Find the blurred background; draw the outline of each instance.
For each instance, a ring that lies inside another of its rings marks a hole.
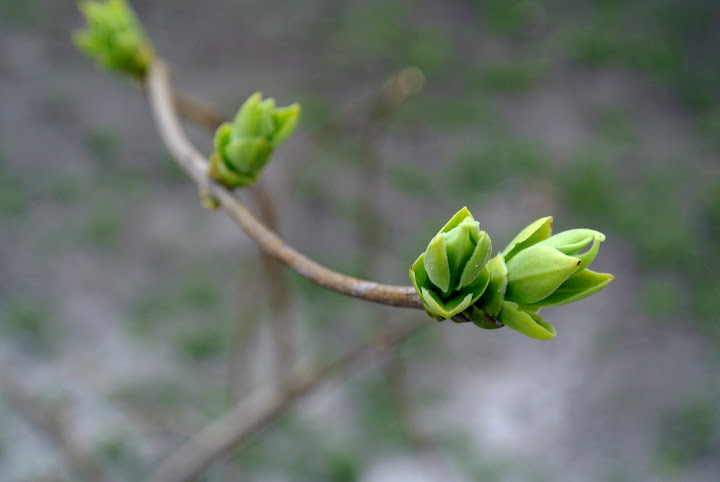
[[[304,106],[299,132],[278,150],[263,179],[265,192],[273,198],[281,236],[310,257],[339,271],[408,286],[407,269],[446,220],[466,204],[500,250],[516,231],[540,216],[555,215],[555,230],[590,226],[608,234],[593,269],[618,276],[606,290],[582,302],[542,312],[558,331],[557,339],[540,343],[507,329],[487,331],[469,325],[437,324],[408,340],[393,358],[379,358],[327,383],[277,420],[257,440],[214,464],[201,480],[304,481],[720,481],[720,277],[713,271],[720,261],[720,4],[710,0],[496,0],[244,1],[131,1],[161,55],[172,63],[176,86],[232,114],[252,91]],[[140,480],[167,454],[272,374],[271,314],[258,250],[226,215],[201,208],[194,186],[171,160],[158,137],[143,93],[124,80],[99,71],[70,44],[70,32],[84,25],[73,1],[0,0],[0,479],[4,481],[70,480],[79,463],[98,468],[106,480]],[[299,365],[326,364],[382,327],[425,316],[419,311],[381,308],[325,291],[288,272],[292,345]],[[377,107],[388,78],[410,65],[425,89],[388,108]],[[212,137],[201,128],[189,128],[198,148],[209,153]]]

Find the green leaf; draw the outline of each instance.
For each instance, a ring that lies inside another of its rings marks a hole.
[[[566,304],[572,302],[580,300],[600,291],[616,278],[612,275],[607,273],[599,273],[585,269],[572,276],[553,292],[550,296],[535,303],[528,305],[529,309],[544,307],[546,306]]]
[[[230,188],[241,187],[251,184],[255,181],[255,177],[241,174],[228,167],[227,163],[217,151],[211,155],[210,162],[210,168],[209,173],[212,178],[224,185]]]
[[[260,103],[260,111],[259,122],[257,126],[257,131],[249,135],[261,137],[269,142],[270,142],[275,131],[274,112],[275,114],[275,102],[274,98],[267,98]]]
[[[543,299],[552,293],[577,270],[581,262],[579,258],[568,256],[549,246],[532,246],[520,252],[507,262],[508,276],[508,284],[505,299],[522,304],[531,304]]]
[[[245,175],[256,175],[268,163],[272,150],[271,144],[264,139],[260,138],[247,138],[245,139],[234,139],[229,142],[225,148],[224,153],[230,167],[239,173]]]
[[[467,207],[464,207],[454,215],[439,232],[438,234],[448,232],[457,226],[468,217],[474,219],[471,214]]]
[[[444,293],[449,292],[451,281],[451,275],[446,247],[445,235],[439,234],[432,239],[425,252],[424,265],[429,278],[432,283]]]
[[[490,272],[490,278],[489,283],[482,296],[475,304],[480,309],[495,319],[500,311],[505,295],[507,287],[507,267],[502,255],[499,254],[488,262],[487,268]]]
[[[298,123],[300,118],[301,108],[297,102],[286,107],[276,109],[273,116],[273,120],[275,128],[275,132],[270,141],[272,145],[276,147],[291,135]]]
[[[477,306],[477,305],[473,305],[453,318],[458,322],[472,322],[477,326],[484,329],[497,329],[503,326],[496,318],[491,316]]]
[[[550,237],[552,230],[553,217],[549,216],[537,220],[526,227],[514,238],[502,252],[506,262],[516,255],[519,252],[537,243]]]
[[[537,244],[537,245],[550,246],[565,254],[580,258],[582,262],[578,269],[581,270],[588,266],[594,259],[599,251],[600,243],[606,239],[604,234],[595,230],[585,229],[574,229],[559,233]],[[581,250],[586,248],[593,241],[593,246],[586,253],[578,254]]]
[[[460,289],[473,283],[485,268],[491,256],[492,250],[492,246],[490,238],[484,230],[479,234],[479,239],[469,259],[467,260],[456,288]]]
[[[220,152],[224,151],[226,145],[230,142],[232,129],[232,124],[228,123],[222,123],[218,128],[215,133],[214,138],[214,147],[216,151]]]
[[[445,301],[442,300],[437,293],[429,291],[423,287],[421,290],[421,297],[427,308],[446,319],[454,316],[468,308],[472,303],[472,294],[468,294],[465,296],[457,296]]]
[[[478,301],[489,285],[490,277],[490,271],[485,267],[471,284],[463,288],[453,292],[461,295],[472,294],[472,304]]]
[[[502,305],[498,320],[505,325],[529,337],[542,340],[555,338],[556,334],[554,327],[544,321],[539,315],[522,311],[517,304],[511,302],[505,301]]]
[[[261,113],[260,105],[262,98],[261,92],[256,92],[249,97],[241,106],[236,115],[232,124],[232,133],[234,138],[255,137],[259,129]]]
[[[446,233],[439,234],[445,238],[445,243],[450,273],[450,288],[454,288],[462,274],[467,262],[472,255],[476,246],[473,239],[478,239],[479,235],[479,224],[471,218],[467,218],[457,226]]]

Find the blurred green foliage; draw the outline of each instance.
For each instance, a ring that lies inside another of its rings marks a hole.
[[[109,476],[116,480],[141,480],[145,474],[146,468],[144,463],[134,445],[134,441],[130,435],[117,433],[107,435],[94,447],[93,456],[103,468]]]
[[[33,23],[39,15],[41,9],[35,2],[24,0],[4,0],[0,2],[0,23],[7,25],[28,25]]]
[[[29,201],[28,194],[21,181],[20,177],[12,172],[9,167],[5,165],[6,161],[2,146],[0,146],[0,218],[15,219],[24,213],[29,207]]]
[[[704,399],[690,401],[677,407],[677,409],[665,415],[659,426],[657,455],[659,464],[666,469],[678,469],[699,461],[703,459],[708,460],[720,458],[720,424],[718,418],[717,406],[712,401]]]
[[[25,295],[24,297],[14,297],[0,309],[0,329],[6,336],[10,336],[15,340],[21,342],[33,351],[46,351],[50,348],[51,336],[55,331],[51,323],[53,314],[50,302],[38,296]]]

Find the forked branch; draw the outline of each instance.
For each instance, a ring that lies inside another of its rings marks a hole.
[[[342,294],[386,305],[422,309],[422,304],[412,286],[401,286],[387,285],[347,276],[327,268],[311,260],[288,245],[254,216],[241,201],[234,196],[228,189],[212,181],[207,174],[208,160],[198,152],[185,136],[179,121],[175,107],[169,76],[169,70],[164,61],[157,59],[153,63],[148,76],[147,85],[154,117],[162,138],[169,151],[185,171],[198,185],[202,192],[215,198],[224,209],[261,248],[264,252],[307,279],[323,287]]]

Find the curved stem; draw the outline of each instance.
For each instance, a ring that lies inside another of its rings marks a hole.
[[[182,129],[174,106],[172,90],[170,85],[168,68],[163,60],[157,59],[153,64],[148,76],[147,85],[155,121],[165,145],[173,156],[190,177],[198,184],[201,190],[216,198],[224,209],[261,248],[264,252],[307,279],[321,286],[339,293],[386,305],[422,309],[422,304],[413,287],[386,285],[347,276],[327,268],[311,260],[283,242],[280,238],[262,223],[226,188],[212,181],[207,174],[208,161],[193,147],[186,137]]]

